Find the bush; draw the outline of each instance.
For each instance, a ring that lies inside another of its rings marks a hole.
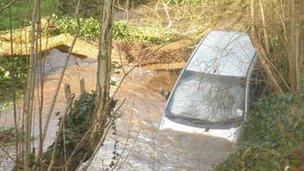
[[[167,43],[172,41],[171,37],[172,35],[171,33],[167,32],[161,28],[153,27],[140,27],[130,24],[127,23],[123,21],[119,21],[114,24],[113,32],[113,36],[115,39],[127,41],[137,41],[146,42],[150,43],[157,44]]]
[[[57,27],[53,30],[52,29],[52,34],[68,33],[73,34],[76,32],[77,28],[77,20],[70,17],[61,17],[54,15],[52,15],[51,19],[52,23]],[[89,38],[93,38],[98,37],[99,33],[99,25],[98,21],[92,18],[88,18],[84,19],[80,19],[81,28],[80,29],[80,35]]]
[[[65,156],[65,151],[68,158],[72,154],[78,144],[82,139],[86,132],[87,132],[94,121],[92,119],[92,115],[94,111],[95,105],[95,100],[96,94],[94,93],[88,94],[90,93],[82,93],[79,97],[73,104],[66,118],[65,123],[65,139],[63,139],[63,132],[60,132],[60,137],[57,148],[57,155],[55,163],[60,164],[64,164],[63,156]],[[89,153],[92,153],[90,146],[90,142],[85,139],[83,143],[78,149],[74,157],[77,162],[77,164],[73,162],[67,167],[76,167],[78,163],[83,160],[85,156],[90,156]],[[45,153],[46,163],[49,163],[51,158],[52,153],[54,144],[52,144]]]
[[[87,0],[85,1],[80,1],[79,9],[79,13],[81,17],[98,17],[100,12],[101,2],[100,0]],[[75,10],[78,0],[57,0],[57,8],[59,12],[60,15],[68,16],[72,16],[75,14]]]
[[[286,168],[299,168],[304,166],[303,156],[304,158],[304,125],[303,108],[304,88],[301,93],[295,94],[288,93],[280,97],[272,95],[263,98],[260,102],[256,103],[242,129],[242,140],[238,150],[227,158],[224,162],[216,166],[216,170],[283,170]]]
[[[86,18],[88,17],[99,18],[101,9],[100,10],[101,5],[101,1],[99,0],[86,0],[84,1],[80,1],[79,12],[81,17],[85,17]],[[73,16],[75,12],[75,8],[77,4],[78,0],[57,0],[57,8],[59,12],[60,15],[69,16]],[[129,0],[129,7],[132,7],[137,6],[144,3],[146,3],[150,0]],[[127,0],[117,0],[116,2],[117,6],[120,6],[125,7],[127,2]]]
[[[15,56],[17,57],[0,57],[0,103],[7,104],[2,102],[5,100],[8,100],[12,98],[12,93],[7,93],[13,91],[13,87],[16,88],[17,93],[21,93],[24,87],[25,82],[27,73],[27,61],[26,57],[21,57]],[[15,74],[15,78],[13,81],[12,74],[14,74],[10,71],[14,70]]]
[[[166,0],[167,3],[174,4],[181,4],[184,3],[182,4],[196,5],[202,3],[202,1],[200,0]]]
[[[135,42],[133,41],[140,42],[158,44],[166,43],[172,41],[172,33],[168,32],[161,28],[157,27],[141,27],[128,23],[124,21],[118,21],[114,23],[113,30],[113,35],[114,39],[122,41]],[[51,18],[52,23],[56,26],[56,29],[52,31],[53,34],[68,33],[72,34],[76,32],[77,26],[76,19],[69,17],[59,17],[54,14]],[[99,33],[99,25],[98,20],[92,18],[81,18],[80,21],[81,26],[80,31],[80,36],[92,39],[98,37]]]

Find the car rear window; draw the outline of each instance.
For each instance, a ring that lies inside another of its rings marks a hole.
[[[245,79],[236,77],[223,76],[215,75],[192,71],[185,70],[182,74],[181,77],[176,85],[175,90],[172,94],[165,112],[168,117],[180,123],[181,123],[193,126],[204,127],[208,126],[213,127],[231,127],[243,117],[243,113],[245,93]]]

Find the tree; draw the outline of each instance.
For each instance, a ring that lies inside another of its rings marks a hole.
[[[251,0],[251,17],[252,39],[255,47],[256,47],[259,57],[260,64],[266,75],[267,81],[271,91],[281,95],[285,92],[290,91],[296,94],[300,89],[300,83],[302,71],[301,60],[301,44],[300,40],[303,22],[303,11],[301,7],[303,5],[303,1],[292,0],[286,1],[282,1],[278,0],[274,1],[265,1],[259,0],[258,3],[260,10],[255,10],[256,2],[257,1]],[[270,8],[268,6],[274,7],[276,12],[274,13],[268,10],[264,10],[264,7]],[[255,14],[260,12],[260,18]],[[266,11],[267,15],[264,15]],[[267,26],[271,24],[271,27]],[[268,16],[268,18],[264,17]]]
[[[300,51],[300,27],[297,18],[296,5],[295,0],[289,0],[287,4],[288,6],[288,17],[290,29],[289,30],[289,39],[286,43],[287,48],[288,56],[287,56],[289,64],[290,84],[291,89],[295,92],[298,92],[300,89],[300,77],[301,73],[300,66],[300,56],[301,58]]]
[[[25,114],[25,131],[24,158],[24,170],[29,170],[30,161],[29,161],[31,153],[31,138],[32,132],[31,134],[32,124],[32,119],[34,108],[34,103],[35,99],[34,94],[35,85],[36,73],[36,67],[37,57],[39,56],[38,47],[38,42],[40,23],[40,9],[41,1],[39,0],[35,0],[34,8],[32,16],[31,42],[30,54],[30,58],[28,74],[26,86],[27,86],[26,89],[24,101],[24,110],[23,110]]]
[[[108,115],[110,111],[110,100],[109,96],[111,76],[111,59],[112,37],[113,16],[114,6],[114,0],[104,0],[102,6],[102,12],[100,20],[100,27],[99,48],[97,72],[96,92],[97,96],[96,101],[96,108],[93,116],[93,120],[97,121],[91,134],[94,141],[98,140],[103,133],[103,131],[106,121]]]
[[[111,69],[112,71],[111,64],[112,34],[113,16],[114,8],[114,0],[104,0],[102,4],[101,17],[99,21],[100,25],[99,48],[97,62],[97,70],[96,93],[94,109],[93,113],[87,113],[93,115],[90,119],[90,126],[86,132],[86,133],[82,135],[82,138],[78,144],[71,150],[73,151],[70,155],[65,165],[68,170],[73,169],[80,167],[84,170],[88,168],[102,144],[107,133],[106,129],[113,118],[114,117],[109,117],[112,108],[111,99],[109,95],[110,89]],[[82,165],[79,161],[83,161],[87,163]],[[90,140],[89,142],[87,139],[88,137]],[[82,147],[82,150],[78,149]],[[85,152],[81,151],[85,149]]]

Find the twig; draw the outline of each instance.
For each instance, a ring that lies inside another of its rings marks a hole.
[[[302,119],[304,115],[304,109],[301,113],[301,114],[294,127],[295,128],[296,128]]]
[[[266,26],[266,22],[264,12],[262,0],[259,0],[259,3],[261,15],[263,27],[263,32],[265,41],[266,51],[268,55],[269,53],[269,44],[268,39]]]
[[[18,0],[13,0],[6,5],[0,9],[0,14],[7,8],[8,8],[16,2]]]
[[[12,65],[10,68],[10,75],[12,79],[13,99],[13,109],[14,121],[15,133],[16,139],[15,146],[16,160],[15,164],[18,165],[19,165],[19,138],[18,131],[17,114],[16,97],[16,76],[15,69]],[[10,35],[11,51],[11,55],[12,57],[14,53],[13,46],[13,33],[12,18],[11,9],[9,5],[9,9],[10,27]],[[16,170],[18,171],[19,169],[17,166]]]
[[[93,128],[97,122],[99,122],[98,118],[97,120],[95,120],[85,134],[80,141],[76,146],[75,148],[69,157],[66,163],[66,167],[67,167],[72,158],[75,154],[80,146],[86,139],[90,132]],[[118,91],[119,88],[121,87],[122,83],[128,74],[136,68],[139,64],[138,62],[138,64],[132,67],[123,77],[117,87],[110,99],[109,101],[112,101],[115,95]],[[111,104],[109,103],[106,105],[108,106]]]
[[[131,148],[126,156],[119,167],[116,169],[117,171],[120,170],[123,165],[126,161],[129,156],[133,150],[138,139],[140,131],[140,128],[137,133],[136,139],[134,141]]]
[[[40,12],[39,3],[40,5],[40,0],[35,0],[33,14],[32,12],[31,39],[30,60],[29,71],[28,69],[27,86],[26,90],[24,110],[26,114],[25,117],[25,135],[24,156],[24,170],[29,170],[29,156],[31,152],[31,133],[33,113],[34,101],[35,77],[36,79],[36,67],[37,49],[35,48],[37,44],[37,37],[36,28],[39,17],[38,19],[37,15],[38,17]]]
[[[66,166],[64,167],[67,167],[72,158],[75,154],[80,146],[84,141],[85,139],[86,141],[87,137],[92,129],[93,129],[94,125],[98,122],[100,122],[99,118],[98,120],[97,118],[92,124],[85,134],[83,136],[79,143],[78,143],[73,151],[69,157],[66,163]],[[144,62],[145,58],[144,58],[135,65],[128,71],[126,72],[120,81],[118,85],[106,106],[109,106],[111,101],[113,100],[118,91],[126,77],[137,67],[143,62]],[[164,46],[160,46],[160,47],[154,50],[153,52],[159,51],[158,50],[162,47]]]
[[[85,164],[85,165],[80,168],[82,170],[87,170],[88,166],[89,167],[98,151],[99,151],[100,147],[102,146],[107,134],[109,131],[111,127],[110,126],[115,119],[113,116],[105,127],[105,130],[96,147],[94,150],[94,151],[90,158]]]
[[[12,157],[10,153],[3,148],[1,146],[1,150],[13,161],[16,165],[18,167],[14,169],[18,170],[18,168],[22,168],[23,166],[18,163],[17,162],[14,158],[15,157]]]
[[[65,62],[64,67],[61,72],[61,74],[57,85],[55,90],[55,94],[54,94],[50,108],[47,114],[46,122],[43,130],[42,141],[43,144],[44,142],[48,128],[49,122],[55,105],[59,91],[67,66],[75,44],[80,31],[80,22],[78,14],[79,14],[79,10],[80,0],[78,0],[77,7],[76,5],[76,10],[75,14],[77,18],[77,28],[76,32],[74,36],[74,38],[71,45]]]
[[[51,171],[53,167],[55,159],[57,148],[58,141],[60,136],[60,134],[64,126],[66,117],[69,110],[72,104],[73,100],[75,96],[73,95],[74,96],[70,97],[69,103],[65,110],[62,118],[60,124],[56,137],[54,141],[53,149],[51,158],[49,166],[47,170],[47,171]]]
[[[164,0],[163,3],[163,4],[166,15],[168,20],[168,24],[166,28],[167,28],[167,29],[172,27],[172,23],[169,13],[167,5]]]
[[[100,140],[96,148],[95,148],[93,153],[90,158],[86,163],[81,169],[83,170],[87,170],[88,166],[89,167],[93,160],[95,156],[99,150],[102,146],[103,143],[105,139],[107,134],[109,131],[111,127],[109,126],[120,116],[113,116],[110,120],[106,126],[106,130],[103,134],[103,135]],[[125,101],[124,99],[123,101],[117,109],[113,112],[114,114],[117,113],[117,112],[123,105]]]
[[[42,46],[41,31],[41,14],[39,14],[38,33],[39,38],[40,36],[39,43],[39,65],[39,74],[40,86],[40,90],[37,90],[38,94],[38,102],[40,102],[38,108],[39,106],[38,113],[38,117],[39,135],[39,145],[38,154],[38,158],[43,158],[43,150],[42,133],[42,129],[43,125],[42,118],[44,103],[44,82],[45,58],[43,58],[41,54],[42,50]],[[42,164],[40,159],[39,162],[39,170],[42,170]],[[41,9],[41,2],[39,5],[40,11]],[[40,95],[39,97],[39,93],[40,91]],[[37,158],[36,159],[37,161]]]
[[[132,107],[132,110],[130,116],[131,116],[130,123],[130,127],[128,131],[128,135],[127,137],[129,137],[131,134],[132,128],[133,130],[134,123],[131,123],[134,111],[133,108],[134,108],[135,94],[133,94],[133,99],[131,109]],[[124,147],[120,155],[120,156],[112,170],[114,170],[117,166],[120,161],[120,160],[126,149],[129,139],[130,138],[127,138],[127,139],[125,143]]]

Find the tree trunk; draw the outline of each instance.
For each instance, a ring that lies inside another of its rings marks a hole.
[[[102,136],[105,123],[110,110],[109,109],[109,98],[111,70],[111,59],[112,37],[113,14],[114,6],[114,0],[104,0],[102,6],[102,12],[100,21],[101,25],[100,28],[99,47],[98,60],[97,73],[96,92],[97,94],[96,107],[95,111],[93,115],[93,121],[96,122],[90,138],[93,138],[93,142],[98,142],[100,137]]]
[[[31,138],[32,120],[34,108],[34,95],[35,81],[36,73],[35,75],[36,69],[37,47],[37,40],[38,36],[36,31],[38,23],[39,23],[39,18],[40,0],[35,0],[34,8],[32,16],[32,21],[31,40],[30,59],[28,75],[27,82],[27,86],[25,96],[25,106],[24,110],[25,114],[25,125],[24,156],[24,170],[29,170],[30,164],[31,147]]]
[[[261,42],[263,41],[258,38],[260,37],[257,32],[255,20],[256,20],[255,15],[255,7],[254,0],[251,0],[251,33],[253,45],[254,45],[256,49],[259,56],[259,62],[267,77],[267,81],[269,86],[271,90],[275,92],[276,94],[281,95],[283,94],[283,91],[277,79],[276,74],[273,72],[272,67],[273,69],[272,65],[271,65],[264,48]],[[264,33],[264,38],[267,39],[266,29],[263,29]],[[263,11],[262,6],[263,5],[261,0],[260,1],[260,5],[261,11]],[[265,27],[265,19],[262,19],[263,20],[263,24]],[[263,18],[264,13],[263,15],[262,13],[262,18]],[[266,42],[268,41],[266,40],[265,40]],[[269,43],[264,43],[267,44]]]
[[[289,41],[286,46],[289,48],[287,49],[288,55],[289,66],[290,82],[290,86],[293,92],[295,92],[299,91],[300,87],[300,38],[300,32],[299,25],[297,21],[296,12],[296,8],[295,1],[293,0],[289,0],[288,3],[288,8],[290,24],[290,30]]]

